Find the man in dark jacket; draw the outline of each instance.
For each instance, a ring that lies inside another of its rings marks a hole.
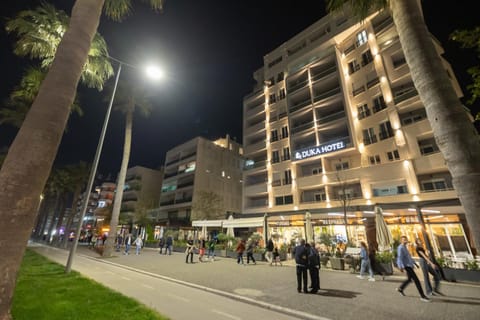
[[[314,242],[312,242],[310,246],[310,253],[308,257],[308,269],[310,274],[311,284],[311,289],[310,293],[317,293],[320,288],[319,270],[320,268],[320,258]]]
[[[303,284],[303,292],[308,294],[308,278],[307,271],[308,263],[309,249],[306,245],[304,239],[301,239],[299,245],[295,247],[294,252],[295,259],[296,265],[297,285],[297,289],[298,293],[302,293],[302,282]]]

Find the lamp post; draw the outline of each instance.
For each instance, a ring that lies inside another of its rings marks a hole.
[[[87,194],[82,204],[79,221],[71,249],[70,250],[65,270],[65,274],[70,272],[74,257],[76,253],[83,222],[87,208],[88,202],[95,178],[106,132],[117,88],[119,78],[124,65],[137,69],[138,67],[124,62],[109,56],[109,58],[119,64],[113,89],[101,133],[97,147],[89,178],[87,185],[86,194]],[[160,69],[150,66],[146,70],[148,76],[155,79],[160,79],[163,75]]]

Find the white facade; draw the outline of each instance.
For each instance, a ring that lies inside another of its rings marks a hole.
[[[371,219],[372,205],[383,204],[402,222],[410,215],[416,220],[416,212],[407,209],[416,205],[424,208],[431,207],[431,215],[451,214],[450,219],[442,216],[439,221],[463,222],[461,207],[451,181],[451,176],[437,147],[423,106],[415,88],[391,17],[384,12],[371,15],[364,23],[359,24],[342,16],[326,16],[264,57],[264,66],[253,74],[257,84],[253,92],[244,98],[244,125],[243,140],[245,151],[244,192],[243,211],[245,215],[268,213],[271,221],[283,219],[302,220],[306,210],[310,211],[319,224],[337,224],[331,216],[343,212],[346,206],[352,224],[366,224],[356,221]],[[460,98],[462,93],[449,64],[444,60],[445,69],[438,72],[448,72]],[[439,55],[444,52],[433,36]],[[446,206],[446,201],[455,204]]]

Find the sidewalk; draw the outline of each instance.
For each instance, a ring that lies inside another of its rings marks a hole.
[[[381,280],[378,276],[376,283],[357,279],[353,273],[321,269],[320,276],[321,291],[317,295],[297,294],[296,289],[296,276],[291,261],[281,266],[270,266],[264,262],[257,262],[257,265],[237,265],[236,260],[229,258],[217,258],[215,262],[186,264],[184,253],[174,253],[170,256],[158,254],[158,249],[145,248],[140,255],[131,254],[127,256],[120,254],[115,257],[106,259],[84,246],[79,246],[77,253],[94,261],[102,261],[106,267],[117,265],[141,272],[154,274],[171,281],[180,281],[185,285],[199,286],[214,289],[218,294],[238,296],[257,301],[263,305],[298,310],[299,315],[303,313],[334,319],[404,319],[408,318],[423,319],[448,319],[452,318],[477,319],[480,312],[480,286],[442,282],[442,291],[447,295],[443,297],[433,297],[431,303],[422,303],[413,283],[405,289],[406,297],[402,297],[394,290],[405,278],[399,273]],[[198,262],[198,255],[193,258]]]

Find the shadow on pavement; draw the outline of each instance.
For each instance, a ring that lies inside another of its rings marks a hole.
[[[343,298],[347,298],[352,299],[356,297],[361,293],[357,292],[349,291],[344,290],[330,289],[322,289],[316,294],[319,295],[333,297]]]

